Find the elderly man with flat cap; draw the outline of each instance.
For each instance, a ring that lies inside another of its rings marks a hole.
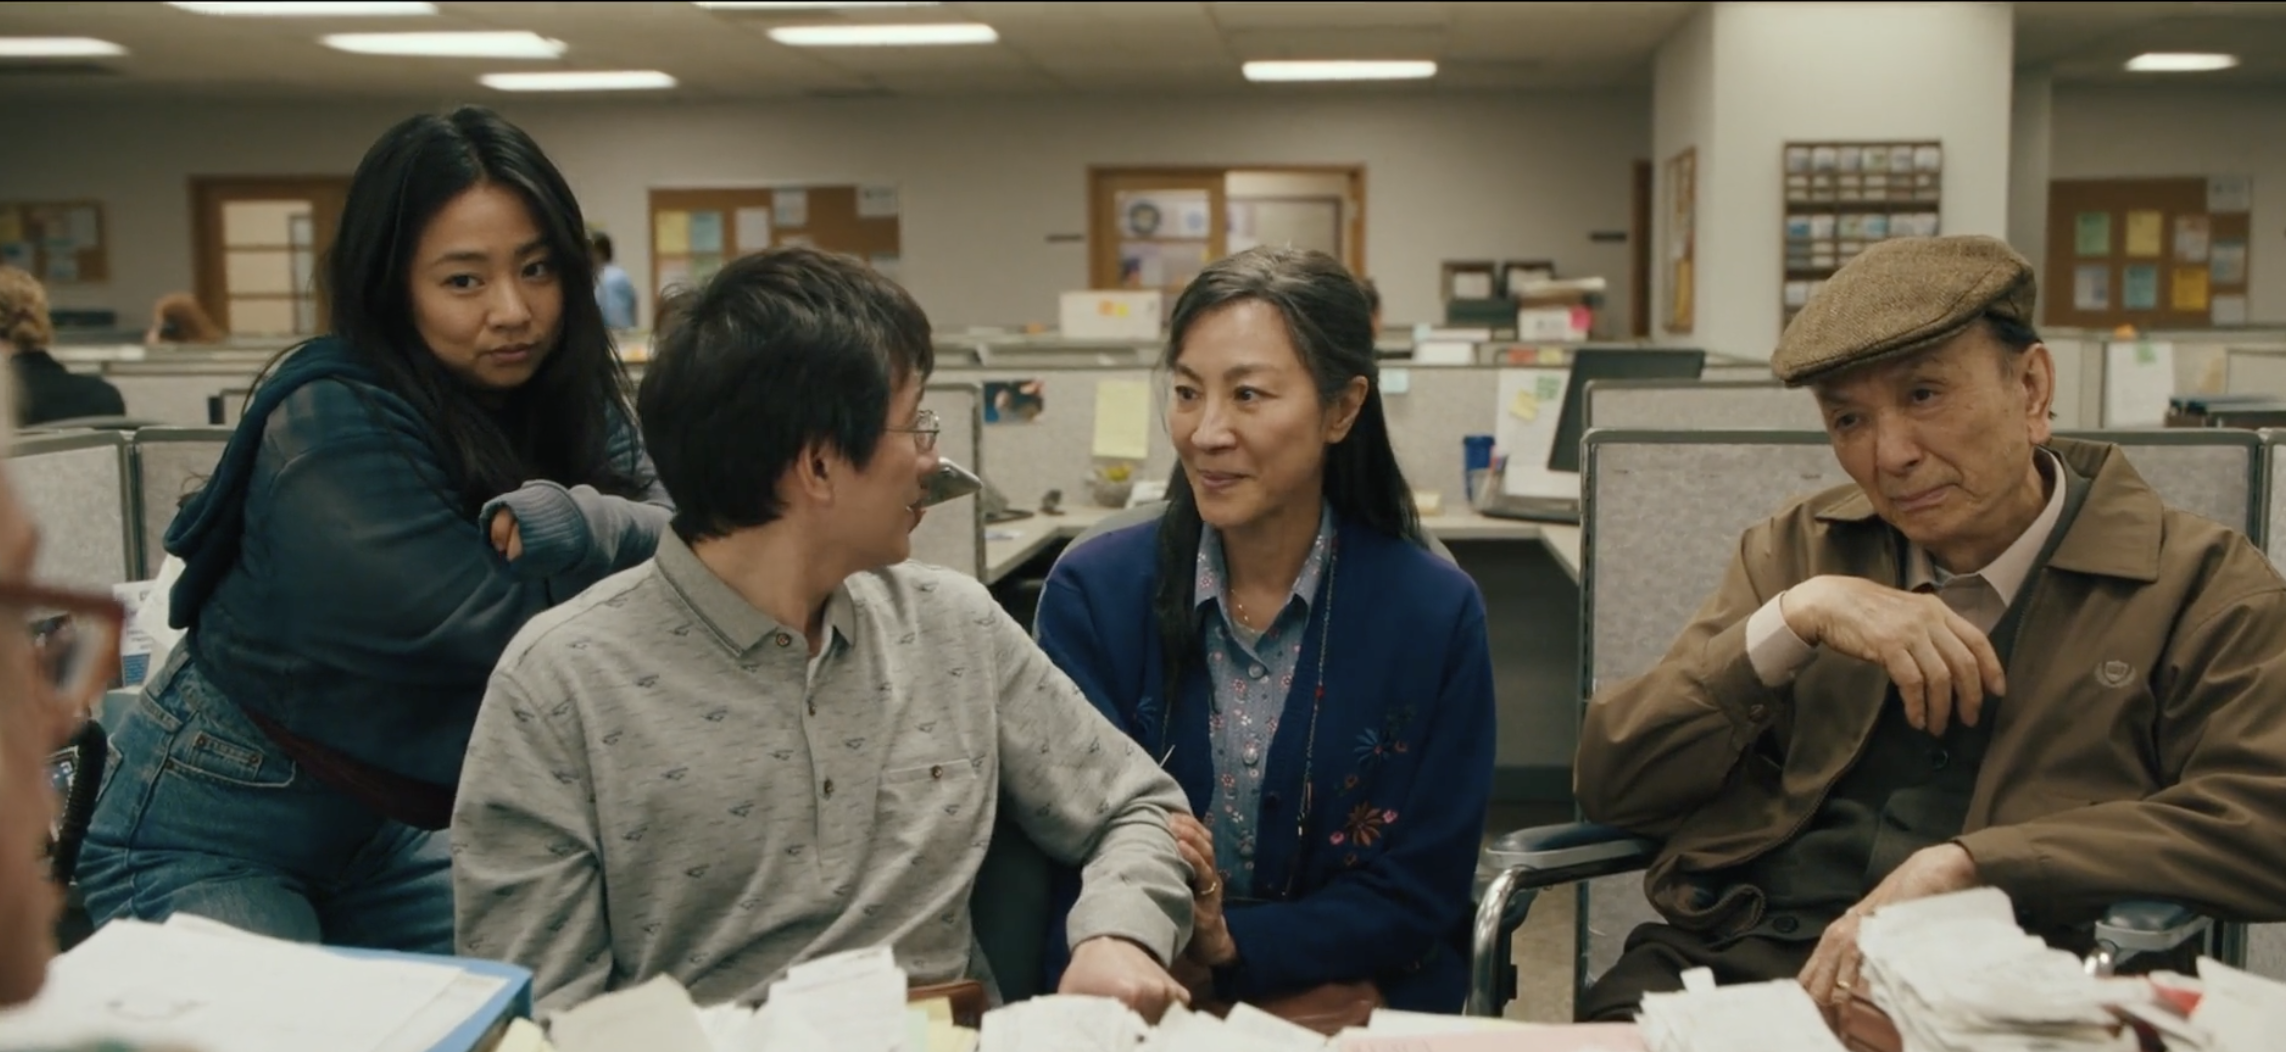
[[[2053,360],[2031,327],[2036,286],[2027,260],[1993,238],[1960,236],[1882,241],[1840,269],[1787,328],[1771,363],[1779,378],[1816,396],[1836,456],[1855,483],[1794,502],[1743,535],[1723,581],[1654,669],[1598,693],[1585,718],[1576,766],[1577,795],[1588,818],[1664,838],[1646,886],[1665,923],[1644,924],[1577,1009],[1581,1019],[1627,1018],[1645,992],[1681,989],[1680,972],[1703,964],[1723,983],[1798,977],[1821,1004],[1846,1000],[1858,976],[1858,922],[1883,904],[1989,884],[2009,893],[2026,928],[2075,950],[2108,903],[2137,896],[2179,901],[2225,919],[2286,918],[2286,584],[2242,534],[2164,504],[2116,446],[2052,436]]]

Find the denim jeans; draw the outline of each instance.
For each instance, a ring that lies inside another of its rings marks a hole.
[[[448,834],[420,830],[380,817],[368,807],[299,770],[239,709],[200,674],[185,645],[180,645],[110,734],[111,758],[76,875],[94,923],[124,916],[157,922],[176,912],[192,913],[254,932],[304,942],[436,953],[452,953],[453,915]]]

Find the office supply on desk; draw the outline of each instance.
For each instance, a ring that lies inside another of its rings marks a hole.
[[[1474,501],[1475,489],[1480,472],[1490,469],[1495,439],[1492,435],[1477,434],[1465,436],[1463,442],[1464,478],[1468,479],[1467,499]]]

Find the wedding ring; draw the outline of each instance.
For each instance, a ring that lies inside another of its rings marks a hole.
[[[1218,878],[1206,888],[1200,891],[1197,897],[1202,898],[1212,897],[1220,891],[1220,882]]]

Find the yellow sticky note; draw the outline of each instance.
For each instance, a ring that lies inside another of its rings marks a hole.
[[[2126,224],[2124,254],[2131,257],[2158,257],[2163,251],[2164,216],[2160,211],[2129,211],[2126,216]]]
[[[1092,452],[1095,457],[1140,460],[1147,458],[1150,421],[1151,391],[1148,381],[1104,379],[1097,383],[1093,446]]]
[[[2204,311],[2208,309],[2208,270],[2205,266],[2175,267],[2173,274],[2172,297],[2172,309],[2178,311]]]
[[[690,253],[690,214],[682,211],[663,211],[656,214],[656,251],[661,254],[678,255]]]
[[[1516,393],[1509,407],[1510,414],[1527,422],[1536,420],[1540,410],[1540,400],[1534,391],[1527,389],[1520,389]]]
[[[938,997],[919,1002],[916,1006],[923,1011],[927,1020],[932,1023],[941,1022],[946,1025],[953,1024],[953,1014],[950,998]]]

